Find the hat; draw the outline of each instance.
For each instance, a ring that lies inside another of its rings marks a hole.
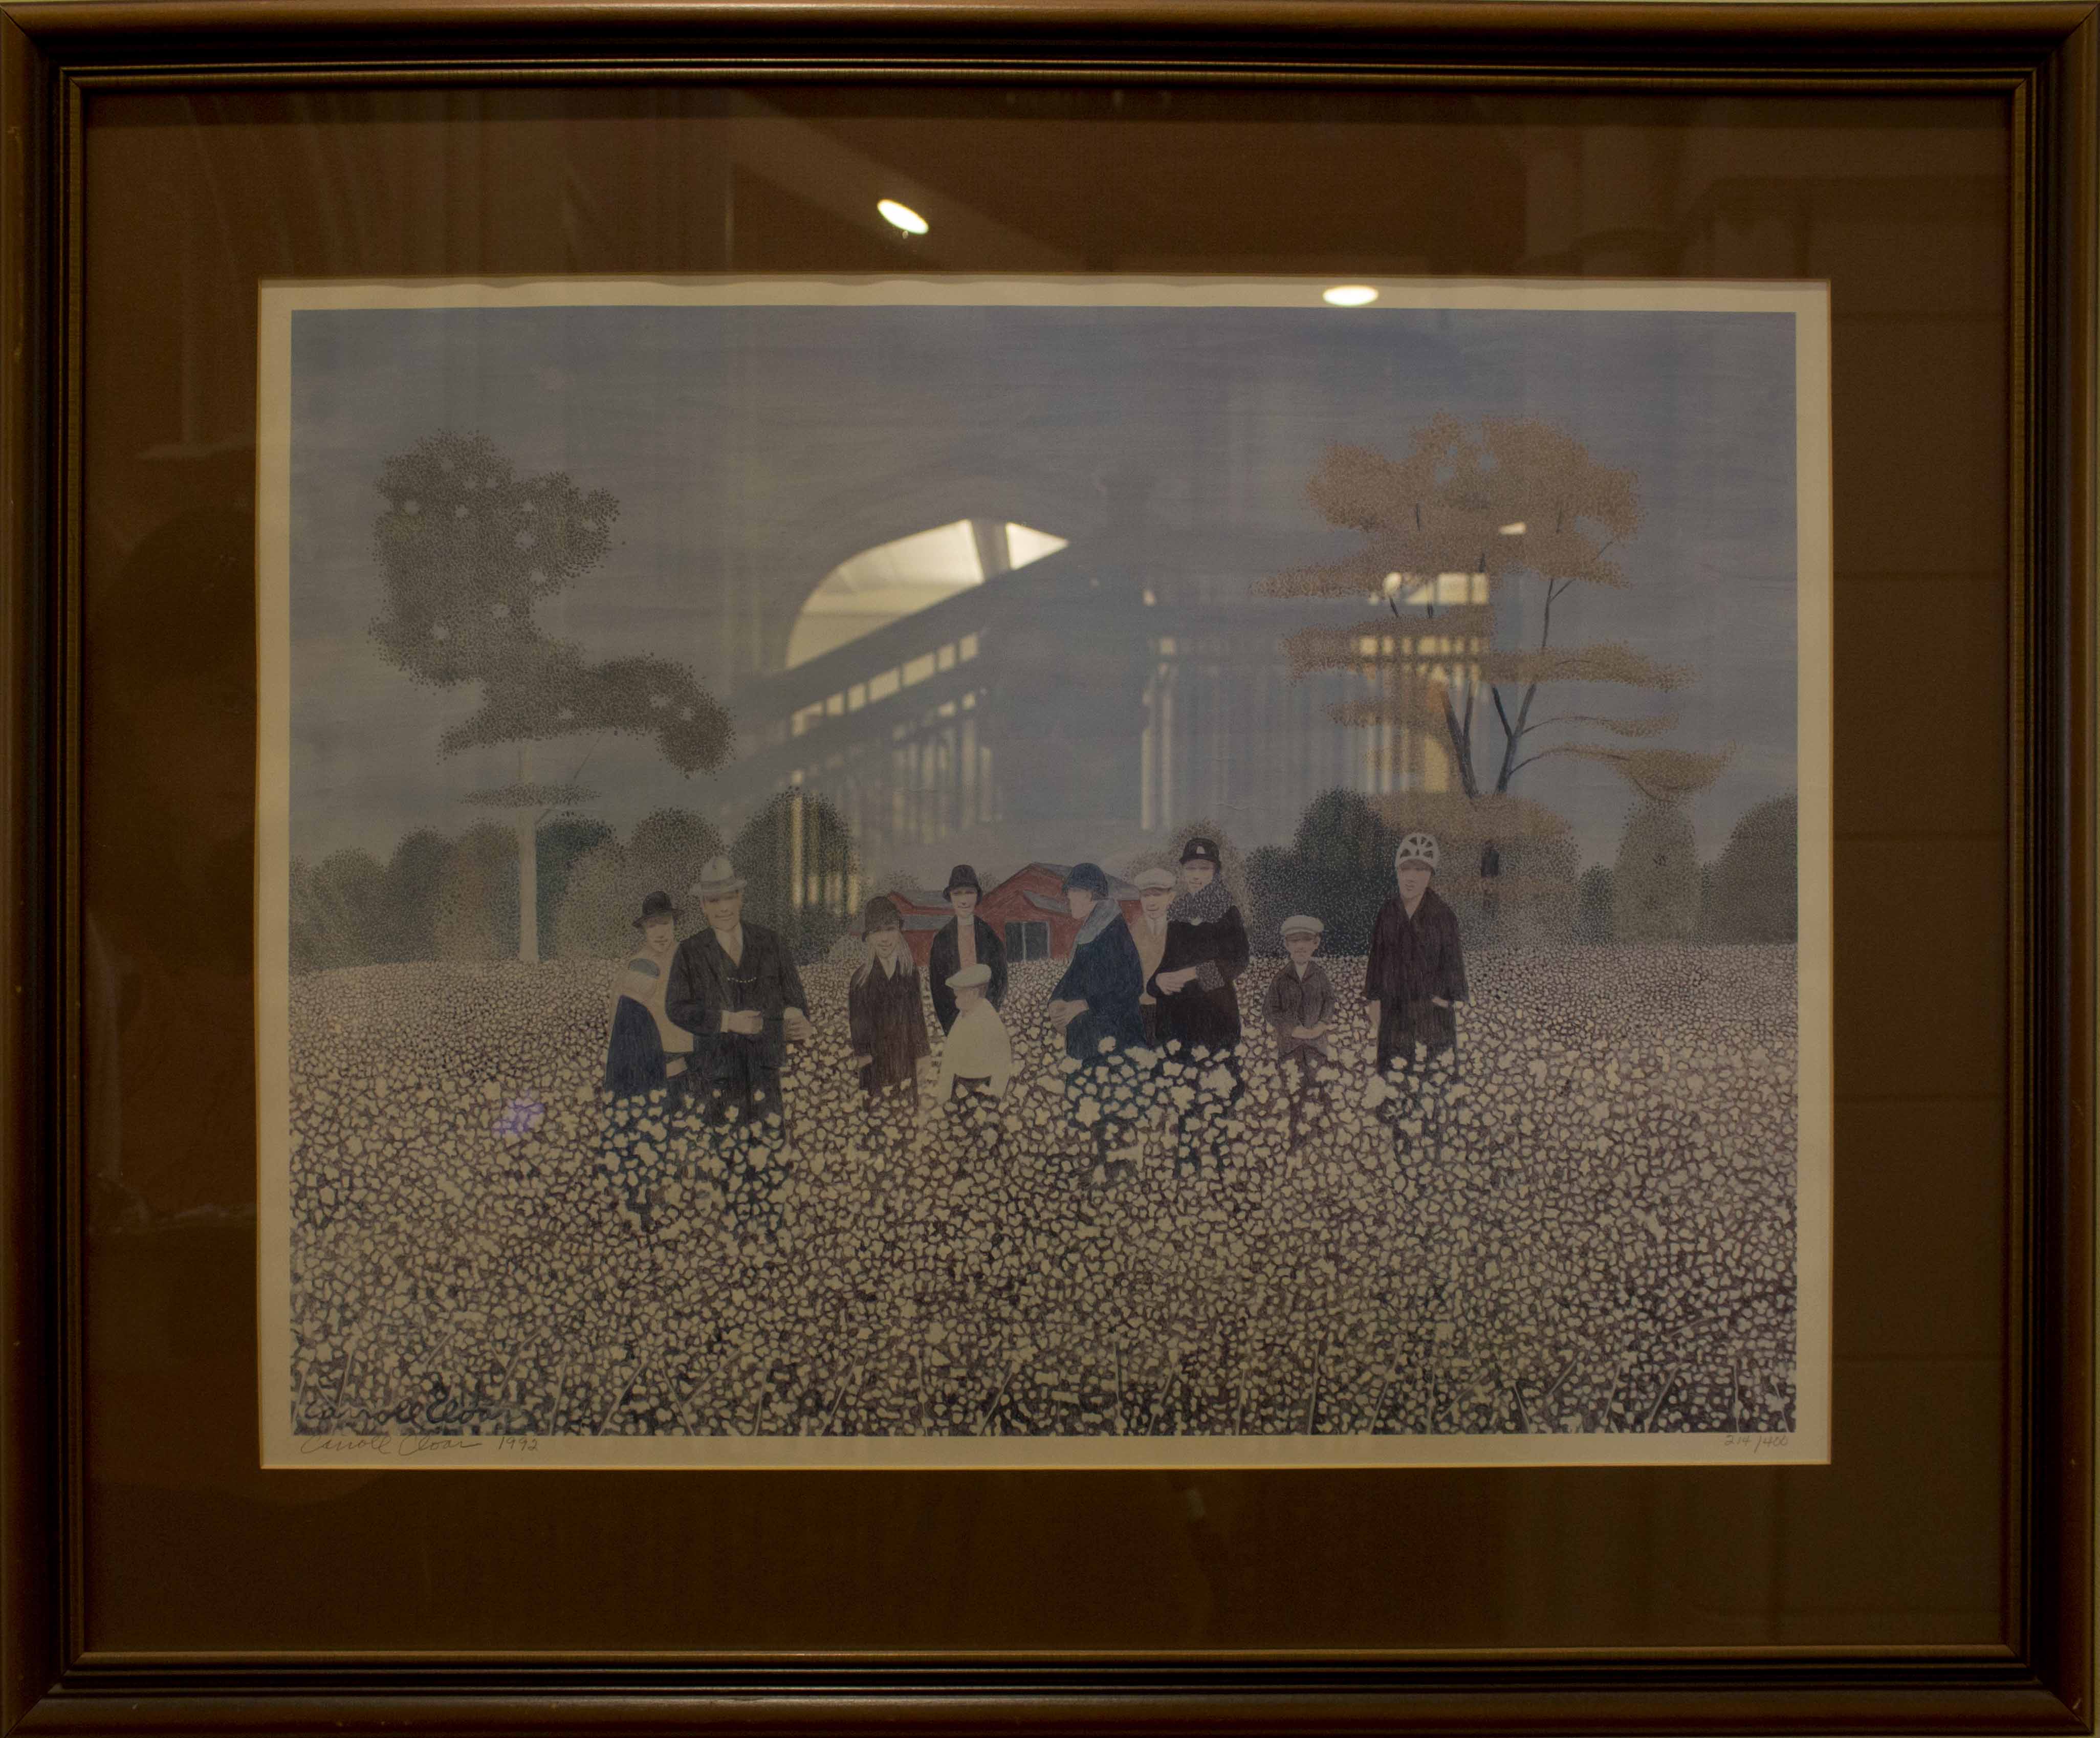
[[[1100,866],[1091,862],[1082,862],[1074,866],[1065,872],[1062,882],[1062,890],[1068,892],[1076,889],[1088,891],[1097,899],[1108,897],[1110,885],[1107,876]]]
[[[982,890],[974,867],[968,864],[959,864],[951,868],[942,891],[945,896],[950,896],[960,888],[966,888],[982,895]]]
[[[743,890],[746,884],[743,878],[737,875],[730,859],[724,855],[708,859],[700,871],[699,880],[690,890],[693,896],[703,901]]]
[[[1306,933],[1318,936],[1324,934],[1324,924],[1317,917],[1299,914],[1287,917],[1281,926],[1281,933],[1286,937],[1297,933]]]
[[[1176,880],[1172,871],[1163,867],[1154,867],[1142,871],[1135,877],[1135,884],[1141,891],[1172,891],[1177,886]]]
[[[878,896],[867,904],[863,915],[863,933],[871,933],[881,929],[902,929],[902,918],[895,904],[888,898]]]
[[[1216,867],[1220,862],[1219,848],[1214,840],[1201,836],[1193,836],[1185,844],[1179,861],[1185,865],[1193,861],[1205,861]]]
[[[1401,841],[1395,855],[1396,866],[1403,862],[1414,861],[1421,862],[1434,871],[1438,867],[1439,856],[1437,842],[1433,836],[1422,831],[1408,833]]]
[[[640,915],[633,920],[634,927],[642,929],[656,918],[668,917],[675,921],[680,920],[683,914],[673,903],[668,894],[660,891],[650,893],[644,899]]]
[[[947,986],[952,989],[981,988],[989,985],[991,977],[991,968],[987,964],[979,963],[958,970],[946,980]]]

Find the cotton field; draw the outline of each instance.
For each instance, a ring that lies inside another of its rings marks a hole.
[[[1057,966],[1017,966],[1004,1012],[1020,1070],[997,1114],[865,1108],[848,1052],[845,967],[804,968],[816,1039],[792,1049],[781,1121],[752,1147],[761,1164],[741,1185],[704,1131],[660,1103],[611,1107],[598,1089],[616,963],[363,967],[295,977],[291,999],[293,1426],[299,1432],[792,1435],[1413,1433],[1783,1431],[1793,1426],[1795,957],[1790,947],[1591,949],[1476,956],[1456,1075],[1415,1103],[1381,1104],[1359,999],[1362,961],[1328,960],[1346,1021],[1332,1079],[1296,1152],[1272,1040],[1255,1017],[1278,961],[1257,959],[1239,987],[1248,1027],[1223,1176],[1176,1165],[1175,1119],[1213,1111],[1217,1059],[1177,1056],[1075,1088],[1043,1012]],[[1132,1169],[1096,1164],[1101,1115]]]

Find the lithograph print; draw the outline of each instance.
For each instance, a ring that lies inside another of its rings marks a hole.
[[[914,1467],[1819,1461],[1828,1458],[1830,1264],[1829,574],[1827,293],[1820,285],[926,278],[271,285],[262,301],[258,911],[260,1436],[267,1465]]]

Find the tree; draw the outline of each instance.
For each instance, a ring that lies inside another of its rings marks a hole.
[[[1366,953],[1378,913],[1393,884],[1393,853],[1397,839],[1373,804],[1356,792],[1336,788],[1316,796],[1302,814],[1290,848],[1263,847],[1251,856],[1247,867],[1251,905],[1246,915],[1254,945],[1265,954],[1281,951],[1280,929],[1284,919],[1301,911],[1320,917],[1326,926],[1322,948],[1330,954],[1352,955]]]
[[[604,823],[572,814],[563,814],[538,827],[536,837],[538,862],[536,872],[538,896],[536,907],[540,929],[538,948],[540,954],[551,958],[556,951],[557,917],[576,867],[589,854],[615,839],[613,830]]]
[[[454,845],[445,862],[433,926],[435,958],[452,961],[492,961],[517,955],[519,911],[519,877],[517,867],[518,836],[513,830],[485,823],[470,829]]]
[[[291,880],[289,918],[289,959],[293,971],[316,971],[368,964],[379,958],[386,929],[385,871],[377,860],[363,850],[336,851],[314,867],[295,861]]]
[[[1691,822],[1682,801],[1648,800],[1639,804],[1626,820],[1612,874],[1614,933],[1621,943],[1687,942],[1692,937],[1699,914],[1701,874]]]
[[[536,606],[595,569],[608,549],[618,505],[606,490],[583,491],[564,473],[523,477],[486,436],[441,431],[386,461],[375,487],[386,505],[373,522],[373,550],[384,583],[385,609],[371,629],[383,656],[416,681],[443,687],[478,684],[479,708],[441,734],[439,752],[518,743],[521,770],[515,783],[466,799],[510,814],[519,910],[518,958],[538,958],[537,830],[550,814],[591,796],[570,780],[544,784],[530,777],[529,745],[541,741],[608,733],[649,737],[672,764],[687,774],[721,764],[734,734],[726,713],[683,665],[651,655],[589,663],[578,646],[544,636],[534,620]]]
[[[838,812],[823,798],[795,788],[777,795],[748,820],[728,853],[736,871],[747,882],[745,908],[755,920],[778,931],[796,959],[806,963],[818,959],[850,923],[854,913],[860,885],[858,860],[849,828]]]
[[[1610,865],[1597,864],[1583,871],[1577,882],[1577,905],[1574,937],[1580,942],[1595,944],[1609,942],[1612,938],[1614,896],[1613,872]]]
[[[1621,642],[1555,643],[1555,610],[1577,587],[1621,590],[1627,579],[1612,552],[1639,531],[1640,512],[1633,473],[1600,465],[1569,433],[1543,423],[1487,419],[1471,432],[1456,417],[1440,414],[1416,433],[1406,457],[1396,461],[1363,447],[1330,447],[1308,487],[1310,501],[1330,523],[1361,532],[1365,547],[1344,561],[1292,568],[1259,584],[1263,595],[1370,599],[1384,614],[1357,627],[1306,629],[1291,637],[1287,650],[1295,673],[1327,668],[1392,673],[1375,699],[1338,704],[1333,715],[1343,723],[1427,730],[1441,735],[1466,797],[1503,796],[1525,768],[1555,757],[1601,761],[1651,801],[1688,796],[1712,783],[1727,757],[1643,744],[1674,728],[1674,714],[1616,716],[1572,709],[1534,717],[1541,690],[1605,683],[1653,695],[1681,691],[1692,677]],[[1528,583],[1540,604],[1537,645],[1504,649],[1491,646],[1499,599]],[[1477,762],[1485,748],[1492,767],[1485,780]]]
[[[708,822],[689,811],[666,808],[638,821],[624,844],[607,840],[578,858],[569,875],[555,916],[554,950],[562,958],[611,959],[631,950],[635,939],[633,920],[649,893],[664,891],[686,910],[682,929],[689,929],[700,920],[690,892],[708,859],[723,854],[720,836]]]
[[[1788,943],[1798,939],[1798,796],[1792,791],[1757,805],[1740,818],[1713,870],[1705,925],[1707,938],[1719,943]]]
[[[432,828],[412,830],[398,842],[386,871],[386,942],[379,958],[386,964],[435,959],[435,920],[446,864],[452,850],[452,842]]]

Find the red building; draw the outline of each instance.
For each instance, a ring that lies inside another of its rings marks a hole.
[[[1061,886],[1069,865],[1032,862],[983,893],[976,913],[1003,937],[1009,961],[1070,958],[1079,924],[1070,914]],[[889,893],[902,916],[905,937],[920,967],[926,967],[933,938],[954,915],[945,897],[936,891]],[[1136,917],[1141,907],[1136,887],[1110,874],[1110,896],[1118,902],[1126,917]]]

